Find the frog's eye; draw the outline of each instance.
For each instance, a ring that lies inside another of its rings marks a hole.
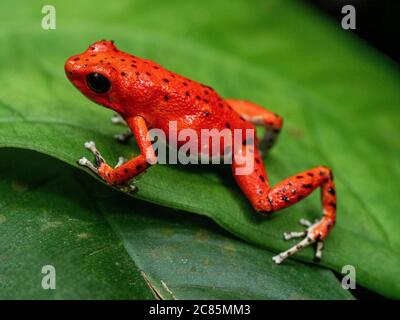
[[[105,93],[110,89],[111,85],[111,83],[106,77],[99,73],[91,73],[87,75],[86,80],[88,85],[91,90],[97,93]]]

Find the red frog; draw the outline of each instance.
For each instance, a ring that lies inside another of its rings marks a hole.
[[[274,257],[273,260],[278,264],[303,248],[316,243],[316,260],[321,258],[324,241],[335,224],[336,210],[336,198],[332,172],[328,167],[320,166],[297,174],[282,181],[274,186],[270,186],[260,152],[271,147],[282,126],[283,121],[279,115],[251,102],[233,99],[224,99],[210,87],[176,74],[151,61],[121,51],[115,46],[113,41],[102,40],[94,43],[84,52],[68,59],[65,64],[66,75],[76,88],[93,101],[115,111],[129,128],[131,132],[118,136],[118,140],[126,140],[133,134],[139,147],[141,154],[128,161],[120,159],[114,168],[107,164],[92,141],[85,143],[85,147],[95,155],[95,164],[84,158],[79,159],[79,164],[87,167],[98,175],[108,183],[115,186],[124,186],[132,178],[142,173],[158,161],[148,134],[149,129],[156,128],[163,130],[168,136],[168,124],[172,121],[176,121],[178,130],[189,128],[199,133],[201,129],[236,130],[254,129],[256,125],[265,127],[266,133],[263,139],[243,142],[235,151],[253,157],[254,165],[249,174],[236,174],[236,169],[244,165],[232,158],[232,167],[235,180],[256,211],[266,215],[293,205],[308,196],[311,192],[320,186],[323,218],[313,223],[303,220],[299,222],[306,227],[306,231],[284,233],[284,239],[305,237],[298,244]]]

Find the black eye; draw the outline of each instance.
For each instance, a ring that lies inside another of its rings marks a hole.
[[[91,73],[87,76],[86,80],[88,85],[90,89],[97,93],[105,93],[109,90],[111,86],[111,82],[104,76],[99,73]]]

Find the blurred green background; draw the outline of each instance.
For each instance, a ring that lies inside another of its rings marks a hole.
[[[56,30],[42,30],[41,25],[43,3],[39,1],[5,1],[0,3],[0,83],[0,191],[0,298],[86,299],[91,298],[164,298],[352,299],[352,292],[344,291],[333,273],[339,275],[344,265],[355,266],[358,285],[382,296],[400,298],[400,244],[399,189],[400,164],[398,158],[400,144],[399,113],[400,99],[398,66],[311,7],[297,1],[115,1],[106,5],[93,1],[51,1],[56,9]],[[222,166],[156,166],[136,181],[140,191],[132,197],[115,191],[89,176],[74,162],[82,155],[89,156],[82,147],[83,141],[94,140],[109,162],[114,163],[119,155],[130,157],[138,153],[136,146],[122,146],[115,143],[112,136],[121,130],[110,123],[111,112],[90,102],[71,86],[62,71],[66,58],[85,50],[90,43],[103,38],[113,39],[121,50],[156,61],[168,69],[212,86],[223,96],[252,100],[282,115],[286,124],[277,145],[264,160],[272,184],[315,165],[329,165],[334,170],[338,193],[338,222],[327,242],[320,266],[312,265],[313,250],[309,248],[281,266],[274,265],[270,256],[292,245],[282,240],[283,231],[300,229],[298,218],[314,219],[320,216],[318,193],[269,219],[257,216],[233,181],[229,169]],[[49,263],[57,269],[57,290],[42,290],[40,269]]]

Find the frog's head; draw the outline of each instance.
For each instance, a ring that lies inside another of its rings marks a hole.
[[[65,66],[65,71],[68,78],[76,88],[91,100],[108,108],[110,108],[123,115],[124,98],[126,95],[127,82],[123,72],[119,72],[119,65],[127,54],[119,51],[112,41],[103,40],[94,43],[83,53],[73,56],[66,61]]]

